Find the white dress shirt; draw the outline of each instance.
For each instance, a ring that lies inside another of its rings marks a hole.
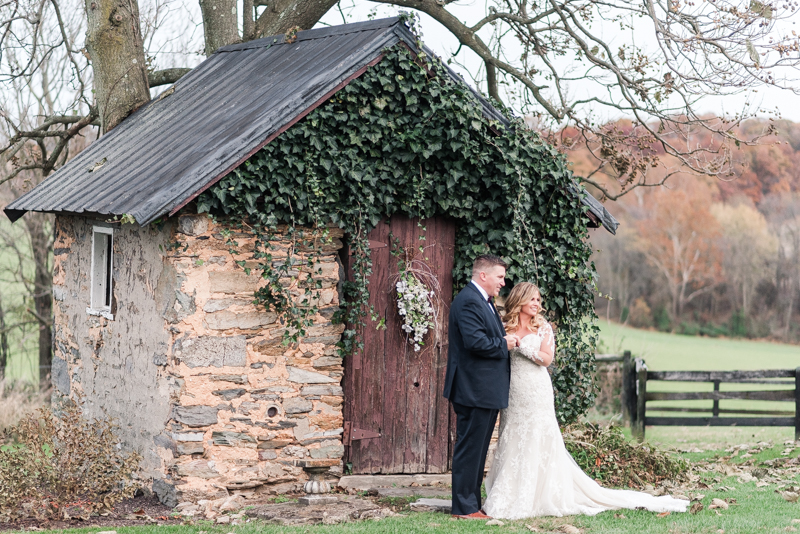
[[[489,301],[489,296],[487,292],[479,285],[473,280],[471,282],[479,291],[494,315],[496,312],[495,308],[493,306]]]

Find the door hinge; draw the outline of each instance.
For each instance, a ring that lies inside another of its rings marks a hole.
[[[343,426],[344,431],[343,434],[343,445],[347,446],[351,445],[352,441],[367,439],[377,438],[381,437],[381,433],[372,431],[360,429],[353,426],[352,422],[346,421]]]

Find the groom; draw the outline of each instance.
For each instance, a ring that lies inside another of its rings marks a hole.
[[[449,347],[444,394],[451,402],[457,417],[456,428],[457,435],[452,462],[452,515],[463,518],[488,519],[481,509],[481,487],[486,455],[499,410],[508,407],[510,372],[509,350],[517,345],[519,339],[513,335],[506,335],[499,315],[492,301],[505,284],[504,280],[507,264],[497,255],[481,255],[473,263],[472,280],[453,300],[449,315]]]

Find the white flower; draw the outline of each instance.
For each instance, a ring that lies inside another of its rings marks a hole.
[[[428,332],[435,327],[433,320],[434,309],[432,305],[433,291],[429,291],[420,280],[410,273],[406,272],[401,274],[401,278],[395,285],[398,300],[397,305],[399,315],[403,317],[401,328],[407,335],[409,340],[413,345],[415,351],[419,351],[424,346],[423,339]]]

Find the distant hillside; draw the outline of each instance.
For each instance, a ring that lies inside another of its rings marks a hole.
[[[695,146],[712,147],[720,153],[728,153],[733,164],[724,180],[674,171],[679,163],[664,155],[656,166],[648,169],[648,181],[657,181],[672,172],[664,187],[638,187],[615,201],[606,201],[606,206],[622,223],[616,238],[601,230],[592,233],[600,292],[612,299],[597,298],[597,313],[628,324],[690,334],[777,339],[795,343],[800,340],[800,124],[782,121],[751,120],[741,126],[742,133],[762,132],[773,126],[775,132],[763,138],[758,146],[727,144],[711,138],[707,131],[690,132],[680,141]],[[567,153],[577,175],[589,175],[599,161],[580,143]],[[591,176],[610,190],[620,189],[615,176],[604,169]]]

